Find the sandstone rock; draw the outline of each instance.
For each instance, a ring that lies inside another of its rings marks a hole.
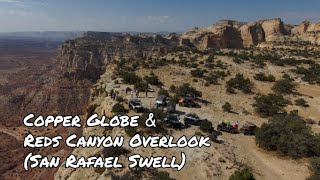
[[[288,34],[285,29],[284,26],[283,22],[278,18],[274,19],[272,19],[259,21],[259,22],[261,25],[265,34],[265,39],[266,41],[270,41],[274,40],[275,36],[279,36]]]
[[[71,41],[66,41],[59,51],[58,60],[60,68],[66,76],[73,76],[77,78],[84,78],[94,80],[98,79],[100,75],[104,72],[107,64],[112,61],[118,61],[122,59],[130,59],[145,58],[153,56],[159,56],[167,52],[178,45],[178,39],[167,39],[160,35],[150,36],[127,35],[123,35],[116,33],[113,35],[109,33],[99,33],[89,32],[85,37],[76,39]]]
[[[241,36],[243,40],[243,46],[245,47],[249,47],[265,41],[265,35],[261,25],[257,23],[249,23],[245,25],[244,25],[241,27],[240,28]]]

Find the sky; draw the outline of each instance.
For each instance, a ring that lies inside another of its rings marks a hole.
[[[304,20],[314,21],[320,21],[320,0],[269,0],[265,1],[257,0],[0,0],[0,32],[35,31],[99,31],[122,32],[128,31],[147,32],[159,32],[163,31],[176,32],[185,31],[194,27],[200,27],[210,25],[221,19],[231,19],[246,22],[279,17],[286,23],[297,24]]]

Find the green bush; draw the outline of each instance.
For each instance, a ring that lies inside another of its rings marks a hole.
[[[240,64],[244,63],[244,60],[243,60],[239,58],[235,57],[234,59],[233,57],[233,62],[238,63],[236,64]]]
[[[264,73],[260,72],[260,73],[255,74],[254,79],[261,81],[268,82],[275,82],[275,77],[272,75],[268,75],[267,77]]]
[[[130,153],[130,150],[127,149],[123,147],[121,147],[115,146],[117,147],[112,147],[104,148],[102,151],[102,153],[103,157],[107,158],[108,157],[115,157],[126,154]]]
[[[126,134],[131,137],[132,137],[137,134],[138,130],[137,132],[137,128],[133,127],[129,127],[131,126],[125,128],[125,130]]]
[[[175,88],[173,92],[174,92],[176,97],[182,97],[191,96],[195,95],[196,97],[200,97],[202,96],[202,92],[195,89],[194,87],[190,86],[190,84],[186,83],[184,83],[184,84]]]
[[[153,74],[152,76],[152,74],[149,76],[145,76],[144,79],[148,84],[154,85],[158,86],[163,84],[162,83],[157,76]]]
[[[254,176],[251,171],[251,170],[247,168],[243,168],[243,169],[235,171],[229,178],[229,180],[255,180]]]
[[[136,83],[135,82],[134,87],[135,89],[141,91],[146,91],[149,87],[147,83],[143,81],[141,81]]]
[[[308,102],[307,104],[307,100],[306,102],[303,98],[300,98],[295,100],[295,104],[298,106],[307,107],[309,107]]]
[[[252,92],[253,84],[248,77],[246,80],[242,74],[235,74],[237,75],[233,78],[232,78],[226,82],[226,85],[227,89],[236,89],[240,90],[245,93],[250,93]]]
[[[313,135],[311,129],[306,124],[304,120],[295,112],[291,112],[288,114],[274,116],[269,123],[264,123],[256,132],[255,136],[257,145],[262,148],[269,150],[277,151],[285,155],[297,158],[298,157],[305,157],[320,156],[320,135]]]
[[[276,82],[272,88],[275,92],[283,94],[288,94],[292,93],[296,90],[297,84],[292,81],[289,79],[285,78],[285,79],[280,80]]]
[[[168,91],[162,88],[161,87],[159,91],[158,92],[159,97],[161,95],[165,95],[163,96],[169,97],[170,95]]]
[[[173,180],[170,176],[170,174],[168,172],[164,171],[158,171],[156,174],[156,180]]]
[[[320,64],[311,64],[309,68],[307,69],[303,67],[297,67],[297,69],[293,71],[296,72],[298,74],[299,74],[303,75],[302,80],[311,84],[320,84]]]
[[[207,63],[212,63],[214,61],[215,57],[213,55],[209,55],[207,59],[206,60]]]
[[[203,77],[204,77],[204,74],[206,71],[202,69],[197,68],[195,69],[190,71],[191,75],[194,77],[200,77],[198,78]]]
[[[128,84],[134,84],[140,82],[142,79],[133,72],[121,72],[120,74],[123,79],[123,83]]]
[[[285,112],[284,109],[284,108],[288,103],[288,101],[284,99],[285,98],[281,95],[273,94],[269,94],[267,95],[260,95],[255,97],[255,102],[253,105],[256,111],[257,112],[263,116],[272,116],[281,113]]]
[[[150,113],[152,112],[154,115],[153,119],[157,120],[156,127],[152,128],[148,128],[151,130],[155,133],[159,133],[166,134],[168,133],[167,129],[165,128],[164,119],[166,116],[166,114],[163,109],[159,109],[153,108],[147,113],[142,114],[139,119],[138,121],[139,127],[146,127],[145,122],[146,124],[146,119],[148,119]]]
[[[226,102],[222,107],[222,109],[226,112],[231,112],[232,111],[232,107],[230,103]]]
[[[112,108],[111,112],[112,111],[114,113],[127,113],[128,112],[126,108],[120,103],[116,103]]]
[[[314,158],[311,160],[309,168],[311,172],[311,176],[307,179],[310,180],[319,180],[320,178],[320,157],[315,157],[317,158]]]
[[[200,130],[204,132],[211,133],[213,130],[214,129],[212,125],[213,125],[211,122],[206,119],[204,120],[202,120],[200,124]]]

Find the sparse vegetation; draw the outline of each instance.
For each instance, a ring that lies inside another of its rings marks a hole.
[[[226,112],[231,112],[232,111],[232,107],[230,103],[226,102],[222,107],[222,109]]]
[[[213,129],[214,129],[212,125],[213,125],[209,120],[205,119],[206,120],[202,120],[200,124],[200,130],[207,133],[211,133]]]
[[[242,74],[236,74],[234,78],[232,78],[226,82],[227,92],[232,93],[230,92],[235,92],[234,89],[236,89],[240,90],[245,93],[250,93],[252,92],[253,84],[248,77],[246,80]]]
[[[254,176],[251,171],[251,170],[247,168],[243,168],[243,169],[238,170],[233,173],[229,178],[229,180],[255,180]]]
[[[145,76],[144,79],[147,83],[153,85],[158,86],[162,85],[162,83],[159,79],[158,76],[154,75],[156,74],[151,73],[150,76]]]
[[[129,111],[120,103],[116,103],[112,108],[111,112],[112,110],[112,112],[117,114],[118,113],[126,113]]]
[[[261,81],[268,82],[275,82],[275,77],[272,75],[268,75],[268,76],[261,72],[256,74],[255,73],[254,79]]]
[[[305,157],[320,156],[320,135],[313,135],[310,128],[306,124],[304,120],[295,112],[291,112],[288,114],[278,115],[273,117],[269,123],[264,123],[256,132],[256,141],[257,145],[268,150],[278,151],[278,152],[295,158],[300,157]]]
[[[191,75],[194,77],[200,77],[198,78],[204,77],[204,75],[206,72],[206,70],[201,69],[197,68],[195,69],[190,71]]]
[[[175,95],[177,98],[180,97],[192,96],[195,95],[196,97],[200,97],[202,96],[202,92],[195,89],[194,87],[190,86],[190,84],[186,83],[183,84],[183,85],[176,87],[175,86],[173,93],[174,91]]]
[[[311,176],[307,179],[310,180],[319,180],[320,178],[320,157],[315,157],[317,158],[314,158],[311,160],[309,168],[311,172]]]
[[[115,146],[117,147],[112,147],[104,148],[102,152],[103,157],[115,157],[126,154],[130,153],[131,152],[127,149],[123,147],[121,147]]]
[[[253,106],[257,112],[263,116],[273,116],[280,113],[284,113],[285,112],[284,108],[288,103],[288,101],[281,95],[273,94],[269,94],[267,95],[260,95],[255,97],[255,102],[253,105]]]
[[[137,128],[133,127],[129,127],[131,126],[125,128],[125,130],[126,134],[131,137],[132,137],[137,134],[138,130],[137,132]]]
[[[141,81],[136,83],[135,82],[134,87],[135,89],[141,91],[146,91],[149,87],[147,83],[143,81]]]
[[[298,106],[307,107],[309,107],[308,103],[306,103],[308,102],[304,100],[306,99],[300,98],[295,100],[295,104]]]
[[[275,92],[283,94],[290,94],[292,93],[296,90],[297,84],[291,80],[287,78],[284,78],[284,79],[277,81],[272,88]]]
[[[168,91],[162,88],[161,87],[159,91],[158,92],[159,97],[161,95],[165,95],[163,96],[169,97],[170,95]]]
[[[303,67],[297,67],[297,69],[293,71],[296,72],[298,74],[303,75],[302,80],[307,82],[311,84],[320,84],[320,64],[313,64],[307,69]]]
[[[126,71],[120,73],[120,74],[123,79],[123,83],[128,84],[135,84],[141,81],[142,79],[133,72],[124,72]]]

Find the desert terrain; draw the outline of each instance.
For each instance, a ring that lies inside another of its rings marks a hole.
[[[309,168],[311,159],[319,157],[318,147],[320,128],[319,124],[320,110],[320,47],[319,24],[305,21],[298,25],[288,25],[278,18],[250,22],[241,22],[229,20],[221,20],[210,26],[197,28],[181,33],[170,33],[164,34],[87,32],[81,37],[58,43],[54,42],[38,43],[30,42],[30,46],[19,47],[15,41],[12,46],[3,46],[0,71],[2,75],[0,90],[0,133],[4,140],[0,150],[0,158],[6,165],[1,167],[1,179],[26,179],[57,179],[61,180],[102,179],[227,179],[235,173],[247,168],[255,179],[299,180],[308,178],[314,173]],[[210,136],[215,133],[219,133],[216,139],[212,140],[210,147],[204,148],[157,149],[153,148],[140,148],[134,149],[126,146],[121,149],[95,148],[68,148],[64,146],[57,148],[24,149],[21,145],[24,137],[28,134],[50,136],[61,135],[65,137],[72,133],[81,134],[86,137],[91,136],[123,135],[127,139],[134,133],[146,135],[170,135],[177,138],[183,136]],[[155,111],[159,116],[159,128],[153,131],[142,126],[136,129],[88,127],[82,129],[48,128],[25,128],[21,123],[24,116],[31,112],[44,115],[80,115],[84,118],[96,113],[100,115],[123,113],[133,115],[137,113],[128,108],[131,98],[140,98],[145,111],[137,114],[143,116],[150,111]],[[258,143],[259,136],[255,135],[250,136],[238,133],[219,132],[217,126],[223,121],[238,122],[240,128],[248,122],[255,124],[260,135],[264,133],[261,129],[272,123],[274,118],[291,118],[292,115],[303,128],[291,129],[298,133],[305,132],[310,139],[294,137],[291,141],[302,142],[302,149],[289,143],[278,149],[277,144],[268,148]],[[21,164],[25,154],[32,151],[43,155],[59,155],[65,157],[72,153],[78,157],[98,156],[103,157],[118,154],[125,167],[120,169],[96,168],[64,168],[63,164],[57,169],[35,169],[24,173]],[[130,154],[177,156],[184,151],[187,156],[187,165],[180,171],[169,169],[129,169],[126,159]],[[165,118],[168,108],[164,107],[156,109],[155,102],[159,95],[166,95],[171,102],[177,103],[176,110],[183,125],[179,128],[173,128]],[[196,126],[185,126],[183,119],[189,113],[195,113],[207,124]],[[179,99],[185,97],[193,97],[196,107],[184,107],[178,105]],[[125,92],[140,89],[139,97]],[[265,99],[263,108],[259,107],[259,99]],[[111,99],[113,91],[119,92],[116,99]],[[274,106],[280,105],[279,109],[273,110]],[[148,96],[144,93],[148,88]]]

